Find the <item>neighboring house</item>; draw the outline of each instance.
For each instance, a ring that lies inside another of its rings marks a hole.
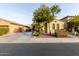
[[[67,23],[72,20],[74,20],[72,19],[76,16],[67,16],[63,18],[60,20],[64,21],[65,25],[65,29],[69,30],[69,28],[71,32],[73,30],[73,28],[70,28]],[[78,26],[77,29],[79,28]],[[78,15],[78,17],[79,17],[79,16]],[[76,28],[75,27],[75,29],[76,29]]]
[[[79,26],[75,26],[73,27],[70,25],[68,25],[68,22],[74,19],[75,16],[67,16],[63,18],[60,20],[64,21],[65,25],[65,29],[73,33],[75,33],[75,31],[79,33]],[[77,17],[79,17],[78,15]]]
[[[29,27],[24,25],[13,22],[3,19],[0,18],[0,28],[3,27],[8,27],[9,28],[9,32],[7,33],[12,33],[19,29],[22,29],[23,33],[24,32],[29,29]]]
[[[53,33],[55,33],[55,30],[59,30],[64,29],[64,22],[60,20],[53,20],[52,22],[48,23],[47,24],[47,28],[43,27],[43,31],[48,34]]]
[[[65,16],[67,17],[63,17],[62,19],[59,19],[65,22],[68,22],[72,19],[74,19],[72,18],[76,16]]]
[[[61,19],[60,20],[64,21],[65,25],[65,29],[67,29],[68,28],[67,23],[72,20],[74,16],[67,16]]]

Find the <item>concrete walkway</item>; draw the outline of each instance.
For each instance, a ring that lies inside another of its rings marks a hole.
[[[50,38],[39,38],[31,36],[31,34],[27,33],[15,33],[13,34],[8,35],[4,36],[1,36],[0,39],[0,43],[79,43],[79,38],[78,37],[68,38],[52,38],[54,37]]]

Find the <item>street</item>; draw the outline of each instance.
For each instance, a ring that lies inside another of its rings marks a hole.
[[[33,43],[19,44],[8,44],[4,43],[6,44],[0,44],[0,55],[5,56],[79,56],[79,43],[40,43],[42,44],[38,43]]]

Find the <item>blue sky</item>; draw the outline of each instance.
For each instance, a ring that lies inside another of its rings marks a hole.
[[[17,4],[13,3],[9,3],[3,4],[4,3],[1,4],[0,2],[0,18],[2,18],[7,19],[11,21],[20,23],[26,25],[27,24],[31,24],[32,22],[33,14],[34,10],[38,8],[40,5],[40,3],[15,3]],[[75,15],[79,15],[79,4],[75,3],[77,4],[72,3],[66,4],[68,3],[61,3],[59,4],[58,4],[62,10],[61,11],[57,16],[58,19],[60,19],[68,15],[70,16]],[[50,7],[55,4],[53,3],[49,4],[45,4],[48,5]]]

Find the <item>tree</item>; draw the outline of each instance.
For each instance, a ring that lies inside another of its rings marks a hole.
[[[46,29],[47,27],[47,22],[50,22],[51,18],[53,18],[49,7],[43,4],[44,5],[39,6],[41,7],[36,10],[35,11],[33,15],[34,15],[33,21],[38,24],[36,25],[38,29],[39,26],[41,28],[38,30],[41,30],[42,26],[40,25],[42,24],[46,25]],[[39,31],[39,32],[40,32],[41,31]]]
[[[73,17],[68,23],[68,27],[72,29],[73,28],[75,29],[73,30],[78,30],[79,24],[79,16],[73,16]]]
[[[74,26],[79,26],[79,16],[75,16],[71,21],[72,22]]]
[[[44,5],[41,5],[38,9],[37,8],[33,14],[34,18],[33,19],[34,22],[38,24],[39,25],[35,25],[38,26],[36,27],[41,26],[42,23],[45,25],[45,29],[47,29],[47,23],[48,23],[55,19],[55,15],[59,13],[61,10],[58,5],[55,5],[50,8],[47,6],[43,4]],[[43,27],[41,27],[41,28],[42,28]],[[39,30],[39,32],[40,32],[40,31]]]
[[[61,11],[61,7],[60,9],[59,5],[55,5],[57,4],[53,5],[50,9],[54,19],[55,19],[56,15]],[[55,32],[56,32],[56,31],[55,30]]]
[[[43,4],[44,5],[39,6],[41,7],[36,10],[35,11],[33,15],[34,15],[34,21],[37,21],[35,22],[40,23],[48,21],[51,15],[51,11],[50,11],[49,7]]]
[[[55,18],[55,15],[59,13],[61,11],[61,7],[60,9],[59,5],[56,5],[56,4],[52,6],[51,9],[52,14]]]

